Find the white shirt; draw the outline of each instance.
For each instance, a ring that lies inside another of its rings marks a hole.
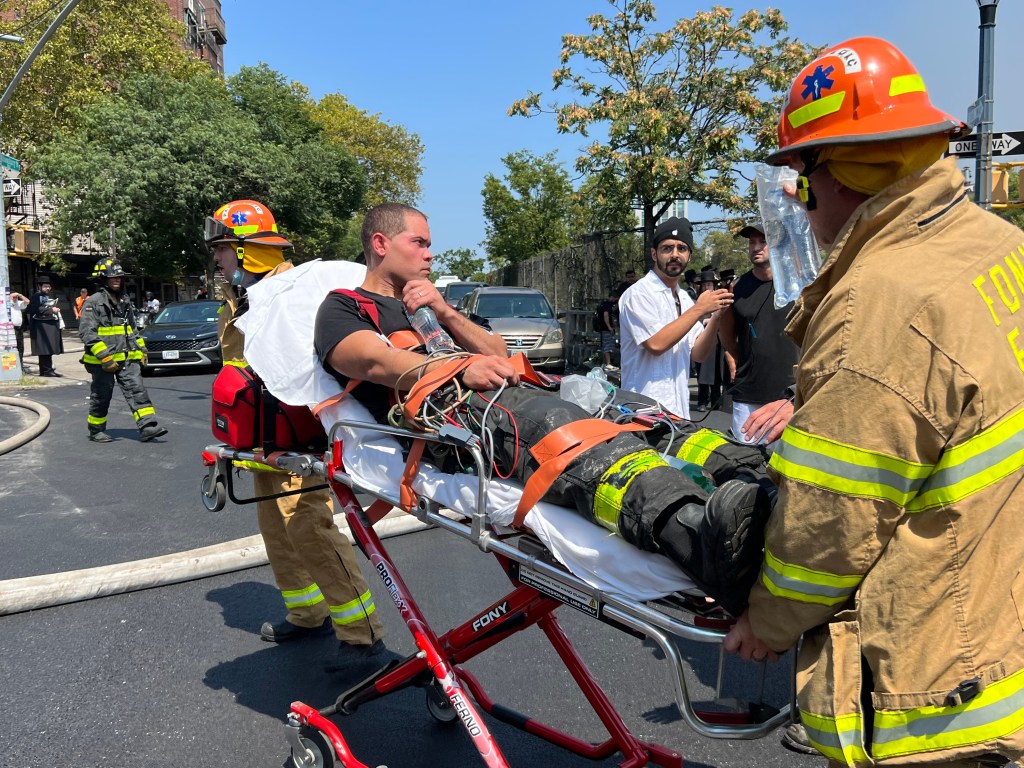
[[[160,309],[160,303],[158,299],[154,298],[148,301],[146,305],[147,309],[154,314],[158,313]]]
[[[673,292],[652,270],[625,291],[620,300],[621,381],[623,389],[638,392],[656,400],[667,410],[685,419],[690,419],[689,399],[690,351],[705,328],[699,320],[676,345],[659,356],[649,352],[641,345],[672,320],[694,305],[688,294],[677,286]],[[679,305],[677,309],[673,293],[678,297]]]

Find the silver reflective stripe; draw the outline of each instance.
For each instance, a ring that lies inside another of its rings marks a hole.
[[[822,453],[801,448],[782,440],[776,452],[791,463],[814,469],[846,481],[853,481],[888,486],[903,494],[910,496],[920,489],[924,482],[924,478],[909,478],[899,473],[874,466],[867,466],[829,457]]]

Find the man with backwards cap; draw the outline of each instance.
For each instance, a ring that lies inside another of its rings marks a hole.
[[[700,294],[695,303],[678,283],[694,252],[691,223],[685,218],[672,217],[656,227],[652,241],[652,270],[625,291],[620,300],[620,331],[622,387],[648,396],[656,400],[668,411],[683,418],[689,419],[689,392],[690,360],[702,361],[715,346],[719,311],[732,303],[728,290],[712,290]],[[707,334],[700,318],[711,315]]]
[[[1024,341],[1020,304],[1024,289],[1024,231],[971,203],[954,160],[941,157],[961,123],[931,106],[922,78],[898,48],[877,38],[857,38],[828,49],[803,69],[792,86],[779,123],[779,148],[768,160],[795,168],[814,235],[830,256],[798,300],[786,330],[803,350],[796,376],[795,411],[771,460],[780,494],[766,529],[765,561],[745,612],[725,641],[728,650],[759,660],[793,647],[802,633],[797,685],[802,719],[813,744],[836,766],[914,765],[959,767],[1024,763],[1024,546],[1020,518],[1024,503]]]
[[[732,289],[734,302],[731,308],[723,313],[719,333],[730,367],[732,406],[732,433],[736,439],[746,443],[766,443],[765,435],[770,431],[768,425],[761,425],[760,430],[745,432],[744,427],[751,413],[767,403],[777,403],[776,418],[789,416],[792,408],[784,398],[787,389],[793,385],[793,367],[799,358],[799,349],[785,333],[786,318],[793,304],[776,308],[772,269],[763,225],[758,221],[745,225],[738,234],[748,239],[748,254],[753,268],[741,276]]]

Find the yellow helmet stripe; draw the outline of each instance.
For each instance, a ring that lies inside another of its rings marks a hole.
[[[793,110],[787,117],[792,128],[796,129],[812,121],[839,111],[845,98],[846,92],[838,92],[811,102]]]
[[[921,92],[928,93],[921,75],[915,74],[909,74],[893,77],[890,83],[889,96],[897,96],[909,93]]]

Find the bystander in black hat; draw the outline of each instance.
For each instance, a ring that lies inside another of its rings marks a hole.
[[[685,271],[684,276],[684,281],[687,283],[692,283],[696,281],[697,277],[697,272],[692,268]]]
[[[36,277],[36,282],[38,285],[47,284],[52,284],[49,276],[41,274]]]
[[[731,269],[726,269],[721,271],[719,276],[721,281],[725,283],[729,282],[735,279],[735,270]]]
[[[652,247],[657,248],[658,244],[664,240],[670,239],[682,241],[688,246],[692,253],[694,247],[693,242],[692,227],[690,223],[687,219],[679,217],[671,217],[656,227],[652,239]]]
[[[713,268],[709,268],[701,271],[699,282],[704,283],[710,282],[713,283],[717,283],[718,277]]]

